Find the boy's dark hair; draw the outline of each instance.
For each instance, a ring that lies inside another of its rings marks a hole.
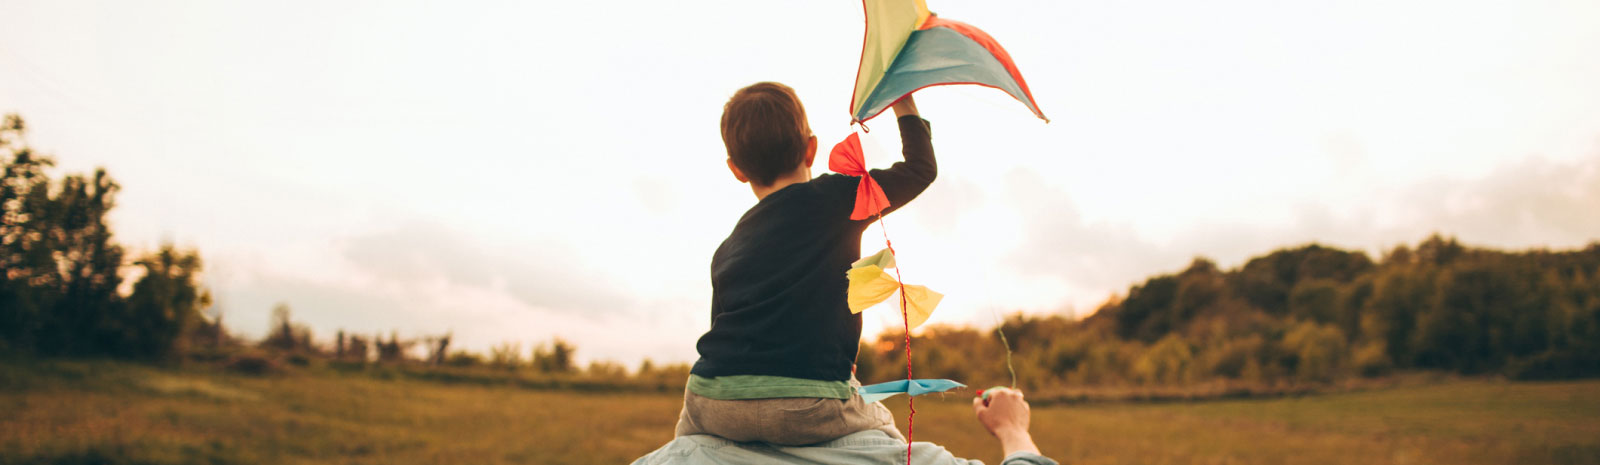
[[[770,186],[782,175],[793,170],[802,163],[811,133],[802,105],[793,90],[787,86],[773,82],[760,82],[739,90],[725,104],[721,122],[721,133],[729,156],[735,166],[752,182],[761,186]]]

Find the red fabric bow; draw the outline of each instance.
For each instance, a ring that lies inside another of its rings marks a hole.
[[[862,148],[858,133],[853,133],[831,150],[828,169],[841,174],[861,177],[857,190],[855,206],[850,218],[854,220],[861,220],[873,217],[889,206],[889,202],[883,190],[867,171]]]

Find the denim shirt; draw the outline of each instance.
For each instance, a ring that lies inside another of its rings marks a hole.
[[[632,465],[677,465],[681,464],[744,465],[779,463],[863,465],[886,465],[903,463],[906,456],[906,443],[892,438],[880,431],[870,430],[851,434],[839,439],[809,446],[779,446],[764,444],[739,443],[709,435],[695,435],[678,437],[662,447],[635,461]],[[911,463],[918,465],[982,465],[982,461],[957,458],[941,446],[927,442],[915,442],[912,446]],[[1028,452],[1018,452],[1006,457],[1000,465],[1059,465],[1054,460]]]

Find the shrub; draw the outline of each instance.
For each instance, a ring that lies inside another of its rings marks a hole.
[[[1507,366],[1506,374],[1515,380],[1538,380],[1571,379],[1600,376],[1600,353],[1562,352],[1551,351],[1526,359],[1514,361]]]
[[[1242,377],[1245,373],[1247,365],[1253,362],[1257,363],[1258,355],[1265,342],[1259,335],[1252,335],[1241,338],[1228,340],[1220,345],[1201,354],[1201,369],[1203,373],[1237,379]],[[1259,372],[1259,365],[1255,370]]]
[[[450,354],[446,359],[445,364],[455,367],[469,367],[481,365],[485,362],[482,357],[476,353],[465,351],[457,351]]]
[[[1352,363],[1354,368],[1363,376],[1372,377],[1388,373],[1393,367],[1393,361],[1388,357],[1387,349],[1381,341],[1363,343],[1354,351]]]
[[[1175,334],[1169,334],[1145,351],[1134,363],[1133,372],[1136,379],[1146,383],[1159,383],[1180,384],[1187,383],[1190,379],[1190,369],[1193,359],[1193,354],[1188,344],[1180,337]]]
[[[1336,327],[1329,325],[1322,325],[1306,320],[1294,326],[1284,338],[1283,344],[1286,350],[1294,355],[1295,363],[1294,372],[1299,379],[1306,381],[1331,381],[1343,367],[1347,346],[1343,333]]]
[[[248,375],[261,376],[281,372],[282,368],[276,360],[262,354],[256,353],[247,353],[234,356],[225,366],[228,370]]]

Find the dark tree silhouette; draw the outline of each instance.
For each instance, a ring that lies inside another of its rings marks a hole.
[[[180,350],[187,331],[203,320],[199,311],[210,304],[209,296],[197,280],[202,265],[197,253],[166,246],[134,263],[144,271],[128,296],[119,295],[125,256],[107,221],[121,186],[102,168],[90,175],[70,174],[54,182],[47,173],[54,161],[38,154],[25,143],[26,124],[15,114],[6,116],[0,131],[0,238],[0,348],[43,355],[105,355],[138,358],[169,357]]]

